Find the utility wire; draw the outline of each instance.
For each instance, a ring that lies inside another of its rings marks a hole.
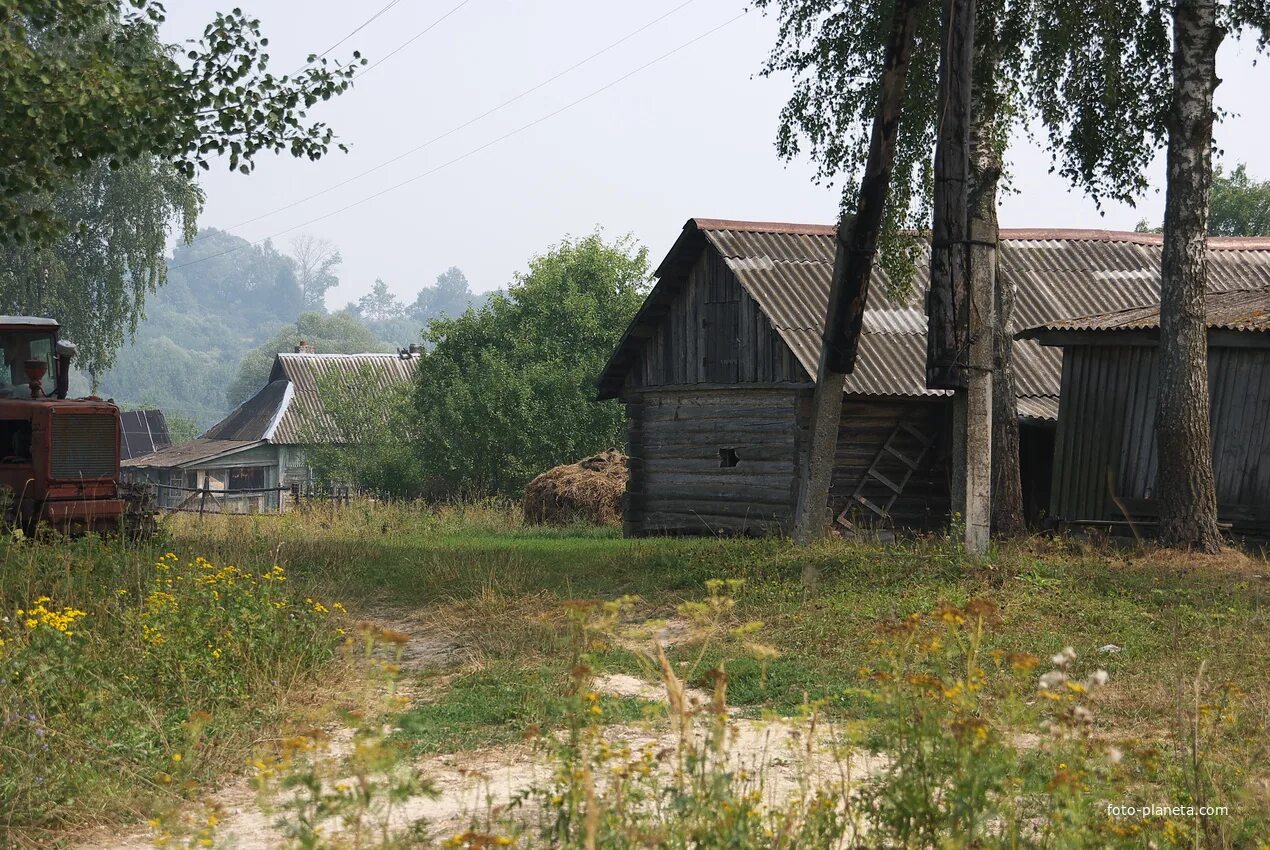
[[[353,79],[357,80],[372,70],[385,62],[430,31],[468,4],[472,0],[462,0],[439,18],[435,20],[421,31],[413,36],[390,52],[364,68],[355,75]]]
[[[496,113],[605,54],[695,2],[697,0],[686,0],[678,5],[615,41],[564,69],[478,115],[463,122],[393,157],[339,182],[292,202],[230,226],[224,231],[233,231],[313,200],[363,178],[426,148]]]
[[[735,16],[645,63],[583,96],[555,110],[437,166],[330,212],[285,229],[259,240],[169,268],[171,272],[239,251],[247,247],[261,244],[349,210],[434,174],[521,133],[593,98],[652,66],[676,54],[730,25],[745,16],[747,12],[743,11]]]
[[[401,0],[392,0],[384,6],[350,32],[315,57],[315,59],[319,59],[323,58],[347,41],[395,6],[401,2]]]

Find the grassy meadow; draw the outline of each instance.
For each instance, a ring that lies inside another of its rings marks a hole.
[[[396,739],[418,756],[518,742],[528,731],[566,728],[575,703],[579,658],[575,613],[589,600],[623,600],[617,619],[627,625],[680,621],[686,606],[701,605],[710,580],[729,580],[727,605],[715,610],[718,640],[675,642],[667,660],[696,687],[713,688],[710,671],[726,661],[727,701],[745,716],[817,714],[832,721],[884,724],[888,706],[867,691],[879,678],[880,642],[925,612],[992,611],[978,651],[996,658],[1048,658],[1071,646],[1081,670],[1106,670],[1096,721],[1100,734],[1120,742],[1151,742],[1180,753],[1190,727],[1223,696],[1222,727],[1205,738],[1205,763],[1240,813],[1239,836],[1270,828],[1270,751],[1270,563],[1238,553],[1205,559],[1039,538],[1010,543],[980,562],[967,558],[941,537],[884,545],[831,540],[806,551],[779,540],[622,538],[610,528],[525,528],[512,508],[491,504],[434,509],[365,503],[272,516],[167,518],[160,539],[139,547],[90,539],[57,544],[15,540],[0,543],[0,704],[0,846],[46,846],[86,826],[140,821],[245,765],[291,716],[337,696],[331,682],[352,674],[341,648],[359,620],[371,620],[424,640],[425,656],[407,671],[409,701],[399,706]],[[622,640],[585,646],[588,667],[657,681],[657,672]],[[640,698],[605,695],[594,710],[606,722],[626,722],[664,710]],[[810,558],[822,573],[816,593],[805,600],[799,577]]]

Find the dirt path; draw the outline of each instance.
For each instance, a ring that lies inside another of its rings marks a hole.
[[[470,828],[485,828],[513,798],[531,788],[544,786],[552,779],[552,766],[546,752],[527,743],[421,758],[415,764],[423,776],[433,781],[438,796],[414,796],[395,807],[388,822],[394,833],[424,819],[432,836],[442,838]],[[780,722],[750,720],[733,716],[728,719],[729,758],[735,768],[763,775],[762,792],[767,803],[777,802],[800,790],[808,780],[838,784],[848,777],[864,776],[876,766],[856,757],[845,763],[837,756],[833,739],[838,730],[824,725],[810,747],[800,727]],[[207,796],[218,810],[217,845],[236,850],[274,850],[283,840],[275,824],[276,816],[263,811],[248,780],[241,777]],[[381,624],[412,635],[402,654],[403,668],[415,671],[447,666],[463,659],[463,649],[454,636],[431,632],[419,617],[396,617]],[[673,749],[677,742],[667,721],[605,726],[604,739],[611,744],[628,744],[633,751],[651,744],[659,751]],[[615,696],[666,702],[664,687],[623,673],[596,677],[594,690]],[[95,835],[75,845],[75,850],[147,850],[154,846],[151,829],[139,828],[123,834]],[[330,729],[326,759],[340,760],[352,750],[350,729]],[[702,706],[709,703],[709,695],[689,688],[686,698]]]

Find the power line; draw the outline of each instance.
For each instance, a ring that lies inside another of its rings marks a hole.
[[[169,268],[171,272],[239,251],[246,247],[257,245],[334,216],[359,206],[438,172],[519,134],[599,95],[635,75],[691,46],[730,25],[745,16],[746,12],[742,12],[579,98],[555,110],[437,166],[335,210],[278,232],[259,240]]]
[[[683,9],[697,0],[685,0],[678,5],[606,46],[542,81],[478,115],[459,124],[391,158],[346,179],[292,202],[230,226],[224,231],[232,231],[272,216],[327,194],[382,169],[430,146],[526,97],[610,51]]]
[[[468,4],[472,0],[462,0],[443,15],[435,20],[422,30],[382,57],[364,68],[354,76],[354,80],[360,79],[364,75],[385,62],[430,31]]]
[[[402,0],[392,0],[343,37],[319,54],[316,55],[315,59],[321,59],[340,46],[395,6],[399,4]]]

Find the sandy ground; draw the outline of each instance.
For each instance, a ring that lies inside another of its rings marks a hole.
[[[400,831],[419,821],[426,821],[430,835],[441,837],[488,824],[513,798],[530,788],[545,785],[552,777],[547,753],[526,743],[419,759],[416,764],[423,776],[433,781],[438,796],[416,796],[394,807],[389,828]],[[772,804],[800,791],[809,776],[816,784],[847,785],[878,767],[859,756],[845,761],[837,755],[833,739],[838,730],[823,724],[809,747],[802,728],[780,722],[751,720],[734,716],[728,718],[729,758],[735,767],[763,777],[763,798]],[[247,778],[233,781],[207,797],[218,810],[217,845],[236,850],[272,850],[283,842],[273,816],[263,811]],[[385,624],[413,636],[403,651],[403,666],[416,669],[433,668],[462,661],[464,652],[452,636],[429,633],[418,620],[399,618]],[[611,744],[629,744],[633,751],[650,743],[658,750],[672,749],[676,742],[667,720],[655,723],[605,726],[604,737]],[[592,687],[610,695],[665,702],[664,687],[623,673],[598,676]],[[75,845],[75,850],[145,850],[154,846],[150,829],[140,828],[128,832],[92,835]],[[326,759],[341,759],[351,749],[351,735],[348,729],[331,728]],[[689,688],[685,695],[690,704],[708,705],[709,695]],[[673,643],[678,629],[673,623],[658,629],[655,637]]]

